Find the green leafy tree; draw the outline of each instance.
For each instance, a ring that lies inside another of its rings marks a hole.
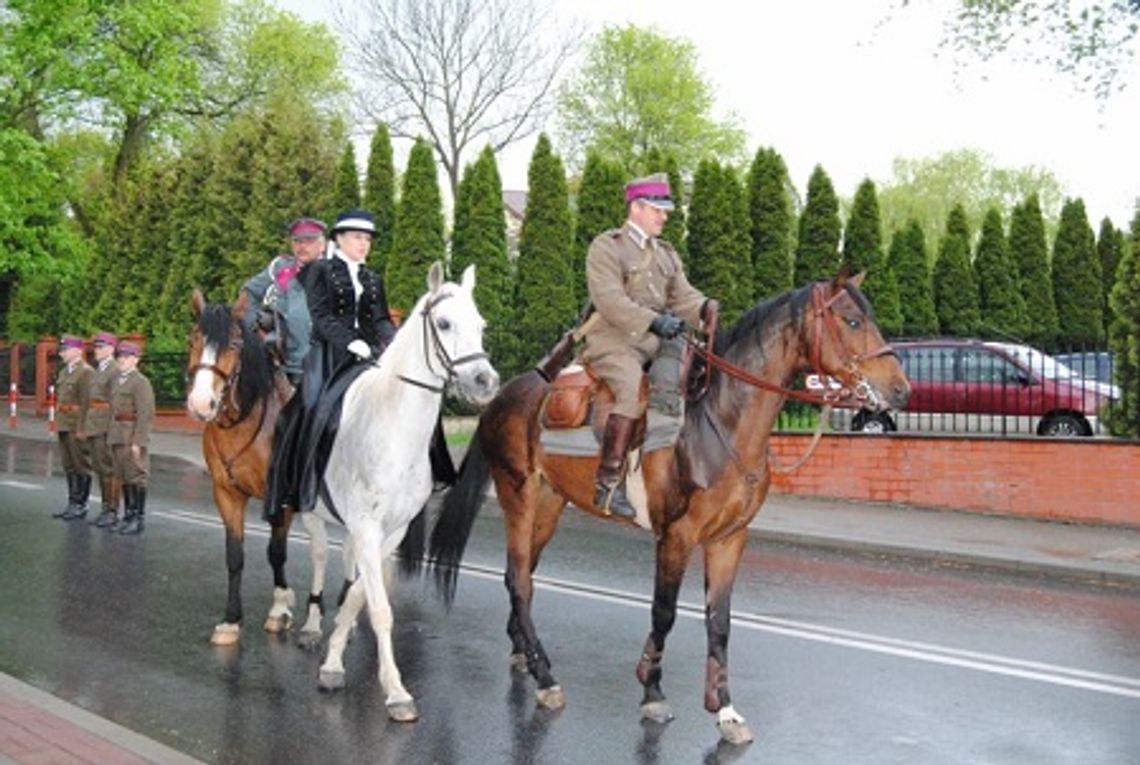
[[[361,208],[361,195],[359,178],[356,164],[355,151],[350,140],[346,145],[341,156],[335,180],[333,196],[333,208],[325,219],[334,219],[335,215],[342,211]]]
[[[1108,339],[1110,349],[1114,355],[1114,379],[1121,391],[1121,399],[1115,403],[1110,412],[1109,425],[1115,435],[1140,439],[1140,211],[1136,212],[1131,224],[1129,247],[1125,247],[1116,271],[1116,280],[1110,297],[1111,321]]]
[[[620,227],[626,218],[624,193],[625,177],[621,166],[605,159],[596,152],[589,152],[583,173],[577,200],[577,214],[575,227],[574,270],[573,280],[576,292],[576,303],[581,304],[586,301],[585,270],[585,259],[590,244],[595,237],[608,230]]]
[[[396,209],[396,181],[391,140],[387,126],[382,122],[377,125],[372,137],[365,181],[363,202],[364,208],[373,214],[376,231],[372,249],[367,259],[368,266],[378,273],[384,273],[388,256],[391,252],[392,238]]]
[[[468,265],[476,266],[476,303],[487,324],[485,336],[487,349],[495,363],[510,358],[513,352],[512,300],[514,285],[508,251],[501,182],[493,150],[488,145],[473,164],[465,169],[456,202],[451,251],[451,275],[457,280]]]
[[[1032,344],[1048,348],[1055,343],[1059,330],[1056,305],[1053,294],[1044,221],[1037,196],[1031,193],[1023,202],[1015,207],[1011,217],[1009,240],[1010,255],[1017,269],[1020,290],[1025,303],[1027,326],[1025,337]]]
[[[1104,338],[1103,291],[1100,265],[1095,248],[1095,237],[1086,215],[1083,200],[1071,199],[1064,205],[1054,245],[1052,263],[1053,289],[1062,343],[1091,348],[1099,347]]]
[[[589,146],[619,161],[631,172],[643,165],[642,157],[655,146],[675,154],[680,170],[691,171],[705,156],[717,156],[729,162],[744,160],[745,134],[735,117],[719,122],[712,117],[714,94],[712,86],[700,75],[696,47],[686,39],[668,37],[654,30],[630,25],[605,27],[587,48],[583,65],[559,89],[557,112],[561,127],[560,142],[577,164]]]
[[[902,331],[903,319],[899,302],[899,287],[895,276],[891,270],[883,253],[881,226],[875,184],[869,179],[865,179],[857,189],[843,239],[842,260],[851,273],[867,272],[863,290],[874,305],[877,322],[884,333],[891,336]]]
[[[528,170],[528,202],[521,229],[517,267],[518,274],[515,321],[519,338],[519,355],[514,361],[516,370],[534,364],[544,356],[551,346],[573,322],[577,314],[571,257],[574,232],[568,205],[568,190],[562,161],[553,151],[548,137],[543,133],[538,139]]]
[[[760,300],[783,293],[792,287],[793,223],[794,215],[787,191],[789,184],[787,168],[781,155],[773,148],[759,148],[753,159],[748,176],[748,197],[750,214],[751,252],[755,297]]]
[[[838,271],[840,262],[839,245],[841,227],[837,197],[830,179],[821,166],[816,165],[809,180],[805,207],[800,217],[794,267],[794,284],[802,285],[815,280],[834,277]]]
[[[749,223],[747,203],[743,189],[731,167],[723,167],[715,160],[707,159],[700,164],[695,175],[689,221],[689,259],[687,275],[691,283],[707,295],[720,300],[722,321],[732,322],[753,305],[752,272],[748,237]]]
[[[385,285],[389,306],[406,314],[426,289],[426,277],[433,261],[445,261],[445,245],[441,197],[432,149],[427,141],[417,140],[410,152],[403,187],[396,213],[391,253],[386,264]]]
[[[900,311],[902,318],[901,334],[911,336],[927,336],[936,334],[938,330],[938,319],[934,305],[932,279],[922,226],[913,218],[901,231],[897,231],[892,240],[888,259],[891,273],[895,275],[898,290]]]
[[[1026,321],[1025,305],[1019,288],[1016,269],[1010,255],[1000,211],[992,207],[986,214],[976,250],[974,266],[978,284],[982,327],[988,332],[1001,337],[1020,338],[1024,336]]]
[[[1097,256],[1100,263],[1102,276],[1104,300],[1103,304],[1106,327],[1111,321],[1111,313],[1109,309],[1109,300],[1115,281],[1116,269],[1126,244],[1125,234],[1116,228],[1111,219],[1106,216],[1102,221],[1096,243]]]
[[[933,290],[935,306],[941,333],[952,336],[969,336],[977,330],[980,318],[978,291],[975,276],[970,261],[970,233],[964,209],[959,205],[951,210],[947,223],[946,232],[941,241],[938,255],[933,274]]]

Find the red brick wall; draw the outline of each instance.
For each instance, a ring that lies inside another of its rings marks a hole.
[[[1099,439],[1075,441],[1032,439],[884,437],[855,434],[836,434],[823,437],[810,460],[791,475],[775,475],[772,490],[787,494],[889,502],[981,512],[1084,522],[1120,524],[1140,527],[1140,445]],[[790,464],[806,451],[810,436],[778,435],[773,438],[775,456],[782,464]]]

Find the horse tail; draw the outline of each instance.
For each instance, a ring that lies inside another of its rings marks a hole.
[[[456,589],[460,563],[476,517],[483,504],[490,471],[487,459],[480,445],[479,433],[477,431],[460,466],[456,483],[445,495],[440,513],[433,529],[430,542],[430,562],[437,588],[448,605],[452,603]]]
[[[406,528],[405,534],[398,547],[399,567],[399,573],[405,577],[412,577],[421,573],[426,547],[427,512],[425,506],[415,516]]]

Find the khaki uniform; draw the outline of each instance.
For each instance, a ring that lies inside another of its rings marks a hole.
[[[64,365],[59,368],[55,385],[56,397],[56,426],[62,459],[65,472],[89,476],[91,469],[91,459],[86,442],[78,437],[79,432],[87,435],[83,427],[88,411],[91,385],[95,371],[84,361],[80,360],[71,366]]]
[[[110,403],[113,384],[119,373],[114,358],[107,358],[95,369],[90,387],[90,399],[83,430],[87,436],[92,467],[98,476],[103,487],[114,477],[114,468],[112,452],[107,440],[107,436],[111,419]],[[104,494],[104,500],[110,499]]]
[[[659,313],[669,311],[696,327],[706,297],[688,282],[679,256],[670,243],[646,236],[627,222],[622,228],[605,232],[594,239],[589,248],[586,261],[587,286],[590,298],[601,320],[586,334],[582,358],[611,388],[615,396],[613,413],[632,418],[641,417],[638,396],[644,367],[657,352],[661,340],[649,331],[650,324]]]
[[[125,373],[116,373],[111,390],[110,407],[110,419],[107,440],[112,450],[115,476],[126,486],[146,486],[149,473],[149,441],[155,415],[155,406],[153,390],[149,380],[136,369]],[[140,447],[140,453],[137,458],[132,454],[131,447],[136,445]]]

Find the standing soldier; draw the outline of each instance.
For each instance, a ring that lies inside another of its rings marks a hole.
[[[586,332],[582,358],[612,390],[616,401],[605,425],[601,458],[596,474],[595,503],[599,508],[620,517],[631,518],[636,516],[624,490],[625,463],[635,427],[642,413],[639,395],[643,369],[657,354],[663,342],[674,339],[682,332],[685,320],[697,327],[702,319],[709,321],[716,312],[716,301],[708,299],[687,281],[680,258],[671,244],[658,238],[673,206],[667,174],[661,172],[626,184],[627,220],[623,227],[602,233],[592,241],[587,253],[586,272],[589,296],[601,320]]]
[[[91,463],[83,429],[88,407],[91,383],[94,373],[83,357],[84,342],[82,338],[72,335],[64,335],[59,342],[59,356],[63,363],[58,372],[55,385],[57,401],[57,433],[63,465],[68,485],[68,503],[65,509],[53,513],[53,517],[65,520],[81,519],[86,516],[91,482]]]
[[[107,440],[112,449],[115,477],[121,482],[125,511],[123,521],[115,528],[121,534],[135,535],[143,532],[149,465],[149,438],[155,415],[155,406],[153,390],[150,382],[137,368],[141,351],[138,345],[129,341],[122,341],[118,347],[118,373],[113,383],[111,395],[111,419]]]
[[[110,446],[106,442],[111,416],[110,406],[112,385],[119,373],[113,357],[118,340],[116,336],[108,332],[100,332],[95,335],[93,342],[96,365],[90,389],[90,398],[87,417],[83,428],[88,438],[89,451],[93,468],[100,481],[102,511],[92,523],[98,528],[109,528],[115,524],[119,502],[120,486],[114,475],[114,465]]]

